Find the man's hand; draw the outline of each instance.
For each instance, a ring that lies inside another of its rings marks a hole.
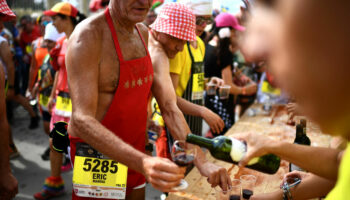
[[[184,178],[184,170],[182,170],[175,164],[169,160],[164,158],[156,157],[148,157],[143,160],[143,164],[144,174],[148,182],[152,184],[153,187],[164,192],[168,192],[173,191],[172,187],[173,188],[179,185],[181,179]]]
[[[0,199],[3,200],[9,200],[14,198],[18,192],[18,183],[16,179],[12,174],[13,173],[9,172],[8,173],[2,176],[0,180]]]
[[[242,141],[245,141],[247,145],[247,152],[246,154],[239,163],[239,167],[244,167],[252,158],[257,157],[270,153],[269,149],[273,143],[274,144],[278,141],[273,140],[266,136],[257,134],[247,133],[245,134],[238,134],[233,136],[233,137]]]
[[[223,86],[225,83],[223,79],[216,77],[212,77],[209,82],[209,84],[215,84],[217,88],[218,87]]]
[[[55,103],[54,100],[55,99],[51,96],[50,95],[48,102],[48,110],[50,114],[52,114],[52,110]]]
[[[300,114],[299,109],[300,111],[298,104],[296,103],[288,103],[286,107],[287,109],[287,111],[291,118],[292,118],[296,115],[299,115]]]
[[[299,171],[293,171],[291,172],[290,172],[284,175],[283,179],[283,183],[282,181],[281,185],[285,182],[289,180],[287,179],[292,179],[297,178],[301,180],[302,180],[310,175],[310,173]]]
[[[207,181],[211,184],[211,187],[216,187],[218,184],[223,190],[227,190],[228,186],[231,186],[231,180],[228,174],[226,169],[220,166],[218,166],[210,162],[207,161],[198,165],[197,166],[202,176],[208,177]]]
[[[203,112],[202,112],[201,116],[206,122],[209,126],[213,132],[214,133],[218,133],[222,132],[222,131],[225,126],[224,121],[218,115],[207,108],[205,107],[201,107],[203,108]]]

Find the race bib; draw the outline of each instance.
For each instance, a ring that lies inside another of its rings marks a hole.
[[[49,96],[43,95],[45,94],[40,94],[39,97],[39,102],[42,107],[47,108],[49,99]]]
[[[127,174],[128,170],[127,166],[110,159],[94,149],[90,145],[83,143],[77,143],[77,147],[74,164],[73,177],[73,186],[74,192],[77,196],[84,197],[96,198],[115,199],[125,199],[126,191]]]
[[[61,95],[61,94],[57,96],[56,105],[55,113],[58,115],[66,117],[70,117],[71,115],[72,109],[72,105],[71,100],[68,94],[69,93],[63,93],[63,95]]]
[[[204,66],[202,62],[194,62],[192,65],[192,69],[193,73],[192,78],[192,91],[191,100],[199,100],[203,99],[204,89]]]
[[[282,95],[281,94],[281,90],[279,88],[275,88],[268,83],[268,81],[264,80],[266,81],[263,81],[261,90],[263,91],[261,92],[272,94],[278,96]]]

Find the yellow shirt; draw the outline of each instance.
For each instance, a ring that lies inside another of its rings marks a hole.
[[[327,195],[326,200],[349,200],[350,194],[350,144],[349,142],[346,150],[344,154],[340,165],[337,183],[336,184],[332,191]]]
[[[187,44],[185,44],[183,51],[179,52],[175,57],[175,58],[169,60],[170,68],[170,73],[174,73],[179,75],[179,81],[178,85],[176,89],[176,95],[182,97],[183,94],[186,89],[189,80],[191,75],[191,69],[192,63]],[[204,60],[205,50],[205,46],[203,41],[197,36],[196,38],[197,40],[197,47],[196,49],[194,48],[190,45],[191,52],[193,57],[196,62],[203,62]]]

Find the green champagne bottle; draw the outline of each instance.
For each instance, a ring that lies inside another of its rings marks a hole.
[[[210,139],[192,134],[187,134],[186,142],[200,146],[206,148],[210,151],[211,155],[217,159],[235,164],[237,164],[242,159],[245,154],[247,150],[247,145],[243,142],[236,139],[223,136],[219,136],[212,139]],[[280,166],[280,158],[272,154],[268,154],[263,156],[254,158],[250,160],[246,167],[255,170],[259,171],[264,173],[273,174],[277,172]]]

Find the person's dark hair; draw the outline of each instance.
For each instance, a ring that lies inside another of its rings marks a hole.
[[[25,20],[30,23],[32,22],[32,18],[28,15],[24,15],[20,18],[19,22],[23,21],[24,20]]]
[[[230,48],[231,42],[229,37],[224,37],[226,38],[219,38],[216,49],[217,60],[217,64],[220,65],[220,61],[226,57],[228,57],[231,53]],[[213,32],[213,34],[218,36],[219,37],[218,32],[223,28],[229,28],[231,31],[232,27],[214,27]]]
[[[85,19],[86,19],[86,16],[83,14],[79,12],[78,12],[76,17],[70,17],[66,15],[60,14],[58,14],[56,15],[63,19],[67,18],[68,17],[70,18],[74,27],[78,24]]]

